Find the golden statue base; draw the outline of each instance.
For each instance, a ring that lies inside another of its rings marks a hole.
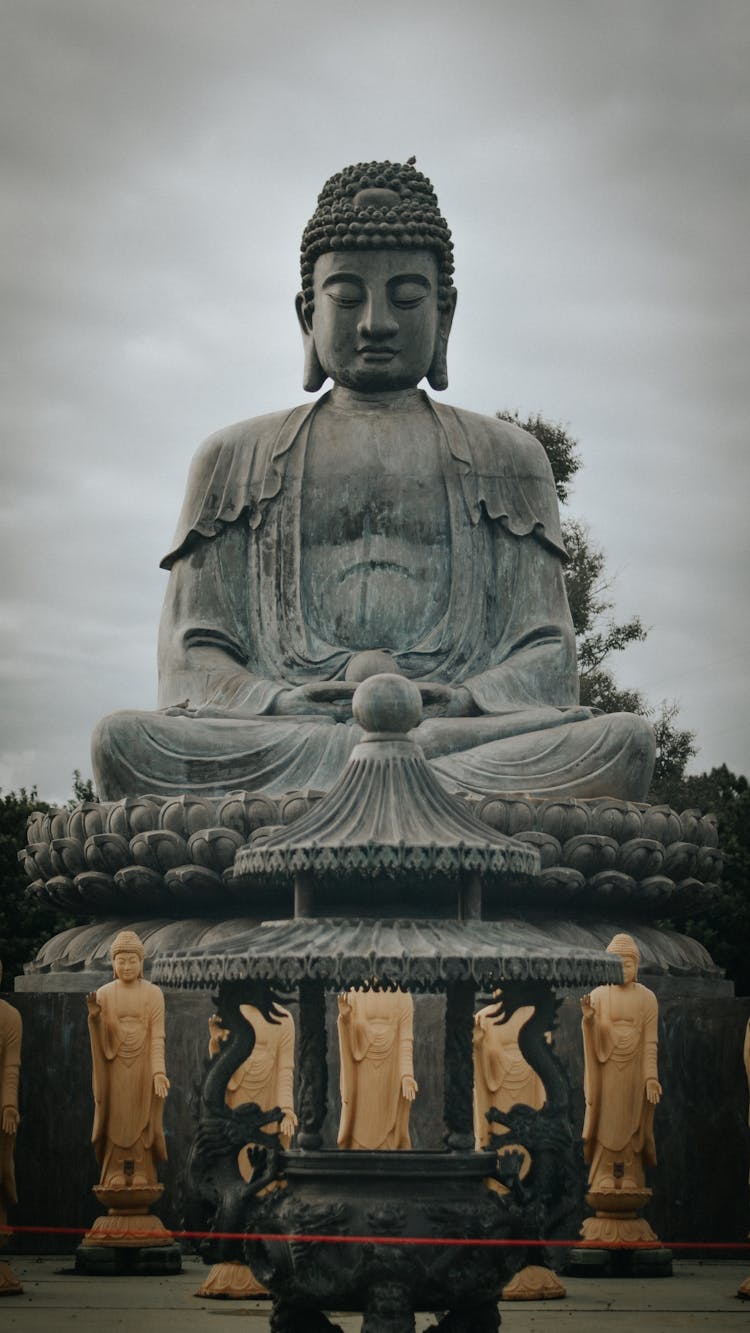
[[[147,1210],[158,1201],[165,1187],[159,1184],[139,1186],[95,1186],[93,1191],[99,1203],[108,1208],[108,1213],[97,1218],[81,1242],[83,1247],[103,1246],[108,1247],[131,1247],[138,1248],[169,1245],[173,1238],[160,1219]]]
[[[250,1267],[240,1262],[223,1262],[214,1265],[195,1294],[197,1297],[215,1299],[257,1299],[270,1296],[267,1289],[257,1280]]]
[[[651,1190],[644,1187],[624,1188],[604,1186],[591,1190],[586,1196],[587,1204],[596,1210],[595,1216],[584,1220],[580,1233],[586,1245],[572,1249],[569,1253],[565,1272],[574,1276],[625,1277],[663,1277],[672,1275],[672,1252],[663,1246],[648,1222],[637,1214],[651,1199]]]
[[[581,1230],[582,1239],[605,1247],[622,1243],[637,1243],[659,1246],[660,1241],[647,1221],[638,1215],[639,1210],[646,1206],[653,1194],[649,1188],[623,1189],[602,1187],[589,1192],[586,1196],[588,1206],[596,1209],[595,1216],[584,1220]]]
[[[96,1219],[92,1227],[86,1234],[81,1243],[84,1247],[102,1246],[111,1247],[136,1247],[163,1246],[172,1242],[172,1235],[155,1215],[143,1212],[131,1215],[114,1211]]]
[[[4,1262],[0,1262],[0,1296],[13,1295],[22,1294],[23,1290],[22,1284],[16,1276],[8,1263]]]
[[[551,1269],[537,1265],[527,1265],[517,1273],[509,1283],[502,1290],[501,1299],[507,1301],[533,1301],[555,1299],[561,1299],[567,1296],[566,1288]]]

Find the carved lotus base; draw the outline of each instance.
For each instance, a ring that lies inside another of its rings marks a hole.
[[[600,1186],[588,1191],[586,1195],[586,1202],[590,1208],[608,1215],[613,1213],[618,1215],[635,1213],[647,1206],[652,1196],[652,1189],[645,1187],[623,1188]]]
[[[119,1209],[113,1208],[103,1217],[97,1217],[95,1223],[80,1243],[88,1249],[93,1245],[124,1246],[135,1249],[142,1249],[150,1245],[170,1245],[172,1240],[172,1232],[168,1232],[162,1220],[144,1208],[130,1210],[124,1206]],[[165,1186],[159,1185],[160,1192]],[[104,1190],[109,1194],[113,1190]]]
[[[750,1276],[738,1287],[737,1296],[741,1299],[746,1300],[750,1300]]]
[[[240,1262],[224,1262],[213,1265],[206,1279],[202,1282],[195,1295],[202,1298],[223,1299],[256,1299],[269,1296],[268,1291],[255,1277],[250,1267]]]
[[[244,913],[258,918],[291,915],[292,891],[267,890],[256,874],[236,875],[235,855],[260,829],[291,825],[311,814],[326,794],[320,791],[297,791],[274,797],[258,792],[235,791],[224,797],[143,795],[32,814],[27,828],[28,844],[20,855],[35,896],[81,915],[171,915]],[[479,797],[462,794],[454,804],[496,833],[513,838],[525,854],[539,853],[542,871],[532,882],[506,883],[498,895],[489,894],[494,910],[533,903],[535,907],[604,908],[609,912],[635,911],[640,918],[667,914],[682,917],[707,910],[715,900],[722,864],[715,816],[605,798],[590,799],[513,797],[501,794]]]
[[[507,1301],[533,1301],[564,1298],[567,1294],[565,1287],[553,1271],[545,1267],[537,1265],[527,1265],[515,1275],[502,1291],[502,1300]]]
[[[659,1240],[647,1221],[638,1215],[639,1210],[646,1206],[653,1192],[646,1188],[629,1190],[600,1188],[586,1194],[586,1203],[596,1210],[595,1216],[584,1220],[580,1233],[586,1241],[604,1246],[638,1242],[660,1246]]]
[[[164,1186],[160,1184],[126,1185],[100,1185],[93,1187],[93,1192],[100,1205],[108,1208],[110,1214],[125,1215],[147,1213],[149,1208],[159,1201],[164,1191]]]
[[[9,1264],[5,1262],[0,1262],[0,1296],[22,1294],[23,1290],[22,1284],[14,1273]]]

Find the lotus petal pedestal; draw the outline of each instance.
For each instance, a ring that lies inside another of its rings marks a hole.
[[[168,1274],[181,1272],[181,1249],[159,1218],[148,1211],[162,1196],[164,1186],[156,1185],[95,1186],[93,1191],[99,1203],[108,1209],[107,1213],[97,1218],[76,1251],[76,1271],[90,1275],[119,1274]]]
[[[651,1200],[651,1189],[618,1189],[614,1187],[589,1192],[586,1196],[586,1203],[595,1210],[595,1216],[584,1220],[580,1234],[588,1245],[571,1250],[566,1271],[577,1276],[672,1276],[672,1251],[664,1247],[645,1218],[637,1214]]]

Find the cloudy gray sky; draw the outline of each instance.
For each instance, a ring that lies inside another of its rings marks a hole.
[[[681,721],[698,732],[697,770],[721,763],[750,772],[750,730],[745,683],[750,657],[747,609],[748,501],[748,189],[750,6],[742,0],[469,0],[456,7],[413,0],[362,6],[347,0],[127,0],[3,0],[0,92],[3,158],[0,260],[5,328],[2,387],[0,788],[36,785],[48,799],[68,796],[73,767],[89,772],[88,737],[97,718],[115,708],[154,706],[156,629],[166,576],[157,567],[174,527],[190,456],[201,439],[224,423],[301,401],[301,356],[293,313],[299,236],[325,177],[352,161],[410,156],[432,178],[455,236],[459,306],[451,345],[449,402],[486,412],[513,406],[570,423],[586,462],[569,506],[606,551],[619,615],[640,614],[652,632],[618,661],[620,682],[681,703]]]

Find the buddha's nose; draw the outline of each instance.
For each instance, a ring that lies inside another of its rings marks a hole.
[[[386,296],[371,293],[364,305],[362,315],[358,327],[360,335],[367,338],[382,340],[392,336],[398,331],[398,323],[389,304]]]

